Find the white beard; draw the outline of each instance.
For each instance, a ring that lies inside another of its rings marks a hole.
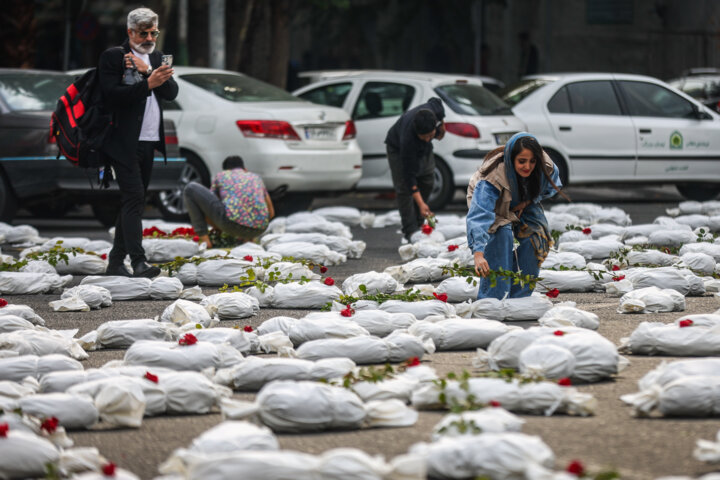
[[[154,51],[155,47],[155,43],[153,41],[151,45],[138,44],[134,42],[131,41],[129,42],[132,48],[133,49],[139,53],[144,54],[150,54]]]

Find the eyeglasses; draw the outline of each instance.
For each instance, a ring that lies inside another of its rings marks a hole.
[[[151,31],[135,31],[135,32],[138,36],[142,38],[147,38],[149,35],[153,37],[151,38],[156,38],[159,36],[160,32],[158,30],[155,30]]]

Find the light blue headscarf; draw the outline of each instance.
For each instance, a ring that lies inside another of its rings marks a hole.
[[[519,224],[513,224],[513,230],[518,238],[529,238],[534,248],[539,266],[544,261],[553,243],[548,224],[542,206],[530,198],[530,204],[523,210]],[[526,132],[519,132],[511,137],[506,144],[504,150],[504,166],[512,197],[511,208],[520,203],[520,194],[512,154],[513,147],[518,140],[524,137],[529,137],[538,140],[534,136]],[[545,191],[549,183],[545,174],[541,172],[540,178],[541,184],[540,192]],[[540,158],[535,168],[544,168],[544,158]]]

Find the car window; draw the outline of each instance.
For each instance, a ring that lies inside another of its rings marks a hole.
[[[675,93],[659,85],[644,82],[634,81],[619,81],[621,87],[628,105],[630,115],[637,116],[681,118],[690,118],[694,116],[693,104]]]
[[[563,86],[550,100],[547,105],[548,109],[551,113],[570,113],[570,106],[569,102],[567,88]]]
[[[573,114],[614,115],[622,115],[620,106],[612,85],[610,81],[584,81],[568,84],[567,87],[570,104],[570,108]]]
[[[54,110],[58,100],[73,81],[73,77],[69,75],[47,75],[16,72],[0,75],[0,95],[11,110],[20,111],[37,111]]]
[[[443,99],[454,112],[466,115],[508,115],[512,113],[509,106],[497,96],[485,88],[479,85],[463,83],[456,83],[454,84],[442,85],[435,88],[435,92]]]
[[[522,80],[518,83],[500,90],[499,95],[501,99],[511,107],[513,107],[532,93],[543,86],[553,82],[553,80],[547,79],[525,79],[527,80]]]
[[[292,101],[302,101],[302,100],[279,88],[248,76],[219,73],[194,73],[190,74],[180,75],[181,79],[229,101],[238,102]]]
[[[358,120],[398,116],[405,112],[408,108],[412,101],[415,93],[415,88],[409,85],[396,83],[382,82],[368,82],[363,86],[353,111],[352,118]]]
[[[352,83],[340,83],[327,85],[310,90],[298,95],[298,97],[316,104],[320,104],[342,108],[346,98],[352,87]]]
[[[706,86],[704,81],[697,79],[693,79],[688,79],[679,87],[676,85],[672,85],[678,88],[685,93],[695,98],[705,98],[706,94],[705,89]]]

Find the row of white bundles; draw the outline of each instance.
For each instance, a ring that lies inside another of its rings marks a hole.
[[[499,370],[505,368],[517,369],[524,374],[556,379],[567,377],[580,382],[595,382],[608,378],[622,370],[628,364],[627,360],[619,356],[614,344],[595,331],[574,327],[563,327],[559,329],[544,327],[532,327],[528,329],[510,331],[492,341],[486,351],[478,348],[477,355],[473,360],[473,366],[482,369]]]
[[[684,245],[680,248],[679,253],[681,255],[688,253],[703,253],[713,257],[716,262],[720,262],[720,244],[717,240],[713,243],[705,242],[701,242],[690,244]]]
[[[22,329],[0,334],[0,349],[9,352],[14,352],[18,355],[34,355],[41,356],[55,354],[59,354],[68,356],[78,360],[83,360],[89,357],[80,344],[73,336],[77,333],[77,329],[71,330],[50,330],[43,327],[37,327],[33,329]]]
[[[458,316],[469,318],[483,318],[501,321],[518,321],[529,320],[536,321],[553,307],[553,303],[545,295],[535,294],[527,297],[515,298],[508,298],[501,300],[490,298],[485,298],[472,302],[462,303],[455,305],[455,310]]]
[[[380,364],[389,362],[394,363],[401,362],[414,357],[422,358],[425,353],[434,353],[435,347],[430,339],[423,340],[402,330],[396,330],[385,338],[381,338],[369,335],[340,339],[323,339],[310,341],[302,344],[294,354],[299,358],[316,361],[326,358],[343,357],[349,358],[357,364]]]
[[[631,225],[631,220],[628,214],[624,211],[616,207],[603,207],[597,204],[585,203],[581,203],[561,204],[553,206],[546,214],[549,220],[557,215],[564,215],[573,216],[569,219],[574,222],[563,226],[563,228],[551,228],[562,232],[566,230],[565,226],[588,225],[598,223],[608,223],[623,226]]]
[[[230,345],[225,343],[217,344],[204,341],[198,341],[196,336],[191,333],[186,333],[176,342],[166,342],[146,340],[135,341],[125,353],[124,360],[126,365],[145,365],[149,367],[162,367],[180,371],[187,370],[202,371],[208,368],[227,368],[244,361],[241,353]]]
[[[434,321],[421,320],[414,323],[408,328],[408,332],[424,340],[429,338],[433,342],[437,351],[466,350],[473,350],[479,348],[485,348],[496,338],[512,329],[522,328],[507,325],[499,321],[483,319],[467,319],[460,317],[456,317]]]
[[[0,272],[0,294],[14,295],[35,294],[52,293],[60,290],[72,280],[72,275],[61,276],[55,273],[7,272]]]
[[[269,286],[263,289],[253,286],[246,290],[246,293],[256,298],[261,306],[266,307],[294,309],[318,309],[323,307],[327,304],[338,300],[342,294],[341,290],[333,284],[328,284],[318,281],[312,281],[308,282],[301,282],[279,283],[273,287]]]
[[[321,233],[327,235],[341,236],[349,239],[353,238],[350,228],[346,225],[338,221],[330,221],[324,217],[313,212],[299,212],[285,217],[278,217],[272,220],[267,230],[267,234],[280,233]]]
[[[674,217],[681,215],[699,214],[714,215],[720,214],[720,201],[714,200],[700,202],[698,201],[686,201],[680,202],[676,208],[667,210],[667,214]]]
[[[401,265],[387,267],[383,272],[390,275],[400,284],[410,283],[437,282],[449,277],[450,273],[446,270],[452,267],[454,263],[451,259],[431,258],[419,258]]]
[[[79,361],[65,355],[57,354],[40,356],[32,355],[12,356],[4,358],[0,358],[0,381],[8,381],[19,382],[28,377],[39,379],[44,375],[51,372],[67,370],[83,370],[83,365]]]
[[[257,395],[254,403],[225,398],[221,402],[223,417],[230,419],[255,419],[277,432],[300,432],[321,431],[333,429],[356,429],[364,427],[394,427],[411,426],[417,421],[418,413],[398,400],[374,401],[365,403],[353,392],[345,388],[311,381],[295,381],[279,380],[265,385]]]
[[[587,261],[594,260],[601,260],[606,259],[619,252],[624,248],[624,244],[614,239],[599,239],[597,240],[582,240],[571,242],[566,242],[559,244],[558,249],[561,252],[572,252],[583,256]]]
[[[448,259],[462,265],[472,265],[472,253],[468,247],[464,230],[461,237],[446,237],[447,240],[440,242],[427,239],[423,239],[414,243],[402,244],[398,249],[398,253],[403,261],[409,261],[418,258],[433,258]]]
[[[555,413],[563,413],[584,416],[593,415],[597,405],[596,399],[590,394],[578,392],[574,387],[560,385],[554,382],[542,381],[524,383],[517,379],[508,380],[499,378],[490,378],[476,377],[467,379],[466,386],[455,380],[447,380],[443,389],[437,382],[424,382],[411,395],[411,405],[419,409],[428,409],[447,408],[455,404],[466,404],[471,397],[476,404],[487,405],[499,403],[502,407],[510,411],[519,413],[550,416]]]
[[[361,258],[366,248],[366,243],[362,241],[355,241],[345,237],[332,235],[327,235],[320,233],[285,233],[283,234],[272,234],[264,235],[261,239],[261,245],[269,251],[274,252],[272,247],[278,244],[300,242],[327,246],[331,251],[336,252],[349,258]]]
[[[67,259],[61,259],[54,265],[44,260],[28,260],[26,264],[19,269],[20,272],[57,274],[64,275],[68,274],[75,275],[94,275],[103,274],[107,267],[107,261],[102,259],[100,255],[88,253],[77,253],[74,255],[69,253]]]
[[[681,317],[671,324],[664,324],[660,322],[643,322],[634,330],[630,336],[621,339],[619,350],[640,355],[706,356],[715,356],[720,355],[720,315],[716,314],[700,314]]]
[[[685,310],[685,297],[680,293],[673,289],[663,289],[653,286],[630,291],[624,294],[620,299],[617,313],[647,313],[676,312]]]
[[[183,284],[174,278],[160,277],[153,279],[116,276],[87,276],[80,281],[80,286],[91,285],[102,287],[108,290],[113,301],[148,299],[176,299],[180,297],[183,291]]]
[[[406,329],[416,323],[417,319],[412,313],[403,312],[393,313],[380,310],[356,310],[344,306],[344,309],[327,312],[312,312],[299,320],[318,325],[325,325],[326,335],[306,339],[308,340],[321,338],[346,337],[364,334],[374,335],[380,337],[384,337],[399,329]],[[333,325],[337,322],[341,325],[348,321],[355,323],[367,331],[367,333],[351,328],[348,336],[335,334]]]

